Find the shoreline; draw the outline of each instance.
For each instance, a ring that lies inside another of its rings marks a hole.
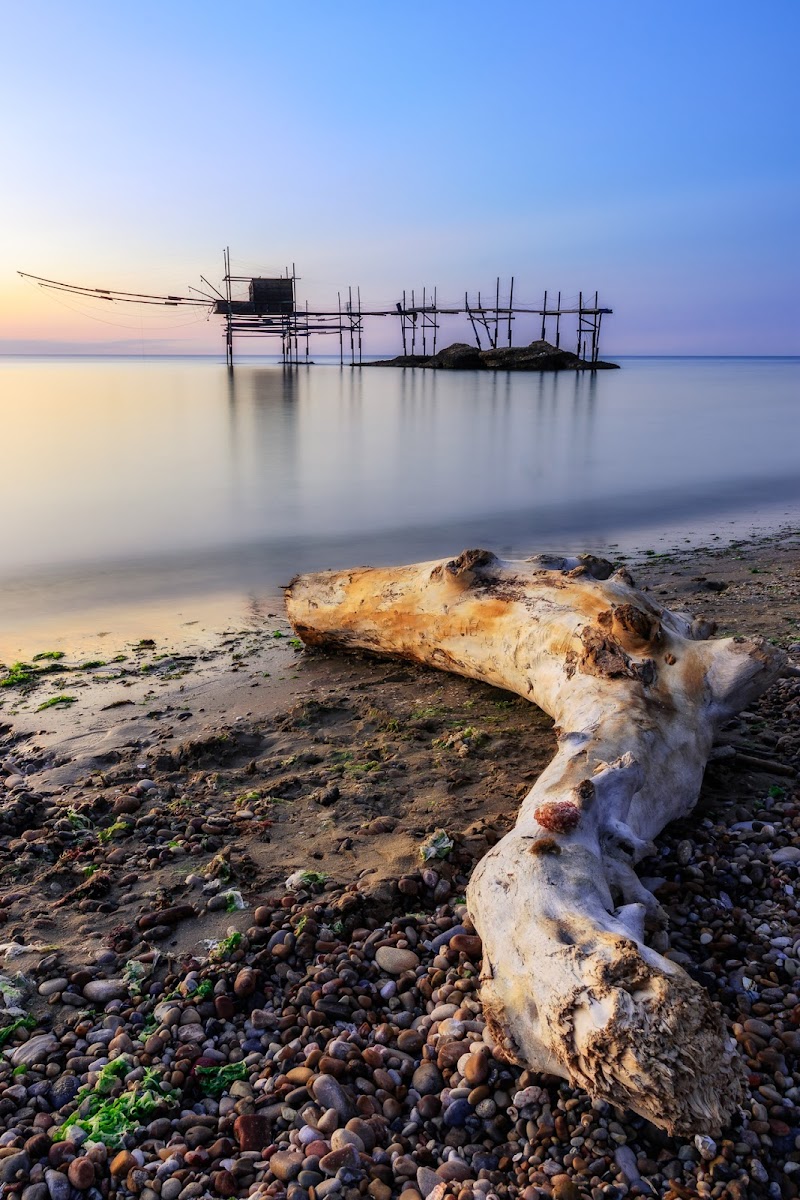
[[[471,681],[395,662],[316,655],[297,649],[282,611],[192,642],[107,646],[105,666],[41,658],[69,669],[41,676],[32,689],[1,689],[0,977],[23,975],[21,1009],[35,1024],[15,1031],[0,1053],[0,1086],[37,1087],[41,1079],[92,1081],[108,1054],[62,1051],[81,1024],[120,1033],[115,1053],[162,1072],[169,1096],[147,1130],[118,1151],[139,1156],[122,1176],[95,1155],[97,1181],[142,1178],[138,1194],[175,1199],[198,1182],[222,1195],[360,1196],[363,1182],[374,1200],[422,1200],[443,1184],[451,1194],[561,1197],[635,1194],[642,1178],[655,1195],[677,1198],[724,1181],[730,1196],[766,1196],[770,1180],[791,1197],[800,1178],[800,1051],[796,904],[800,680],[784,679],[725,732],[725,750],[709,766],[697,811],[658,838],[659,856],[640,871],[662,879],[657,896],[673,917],[664,950],[705,984],[722,1005],[751,1073],[747,1116],[713,1148],[669,1138],[636,1118],[598,1106],[560,1082],[503,1065],[494,1056],[475,993],[480,953],[461,899],[471,867],[513,822],[517,801],[550,758],[554,745],[550,719],[522,700]],[[777,639],[800,665],[800,530],[723,546],[625,556],[628,568],[660,601],[717,620],[721,629]],[[216,1047],[228,1063],[245,1062],[245,1076],[217,1100],[202,1099],[191,1064]],[[152,1187],[166,1144],[178,1157],[180,1190]],[[193,1161],[189,1133],[199,1125],[226,1143],[205,1161]],[[454,844],[443,860],[419,856],[442,829]],[[39,1037],[44,1067],[11,1075]],[[176,1043],[164,1014],[171,1003],[186,1036]],[[339,1137],[322,1122],[322,1109],[336,1106]],[[70,1101],[49,1111],[55,1124],[70,1114]],[[76,700],[36,711],[62,692]],[[305,871],[295,891],[285,881]]]
[[[60,649],[75,657],[104,658],[111,643],[117,651],[148,636],[174,646],[213,645],[227,628],[253,628],[284,610],[280,584],[251,574],[234,591],[229,581],[218,586],[199,560],[185,578],[174,559],[88,563],[82,570],[41,567],[18,576],[0,578],[0,598],[4,613],[4,627],[0,632],[0,664],[29,658],[46,648]],[[282,551],[280,570],[270,574],[284,580],[297,571],[344,568],[349,561],[420,561],[445,555],[455,544],[485,545],[508,558],[546,550],[556,553],[588,552],[633,563],[646,562],[650,553],[680,555],[706,549],[713,554],[742,542],[753,545],[793,536],[799,522],[795,507],[773,502],[769,507],[752,509],[746,522],[734,513],[697,514],[690,524],[657,524],[604,536],[565,533],[525,539],[536,545],[501,545],[481,521],[466,523],[431,541],[428,530],[408,529],[358,540],[348,556],[338,543],[327,548],[314,547],[312,554],[296,547],[293,565],[287,548]],[[399,538],[406,549],[392,556],[385,548]],[[225,563],[216,574],[235,574],[235,562]],[[518,544],[522,535],[519,515],[514,526]],[[247,547],[246,558],[251,561],[256,549]]]

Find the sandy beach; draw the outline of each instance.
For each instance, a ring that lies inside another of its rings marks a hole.
[[[0,1176],[8,1194],[38,1200],[47,1170],[63,1173],[67,1189],[82,1169],[103,1193],[185,1200],[198,1195],[277,1195],[313,1187],[315,1196],[497,1196],[720,1196],[797,1195],[800,1161],[796,902],[800,679],[787,677],[723,733],[693,817],[664,831],[656,859],[641,866],[670,915],[669,933],[652,931],[655,946],[684,965],[720,1004],[748,1065],[751,1097],[738,1124],[720,1142],[676,1140],[551,1078],[528,1075],[495,1059],[475,992],[481,952],[462,899],[472,866],[512,824],[517,804],[553,753],[551,721],[528,703],[492,688],[402,663],[308,653],[277,610],[219,634],[185,632],[180,641],[102,642],[102,658],[80,659],[43,645],[0,692],[2,831],[0,842],[0,978],[7,1011],[0,1011],[1,1075],[29,1122],[3,1104],[9,1133],[0,1137]],[[722,632],[758,633],[782,645],[800,664],[800,532],[787,530],[779,536],[667,554],[644,552],[626,564],[660,602],[714,619]],[[155,1098],[103,1149],[82,1129],[93,1090],[139,1094],[145,1070],[158,1077]],[[230,1070],[210,1092],[202,1088],[203,1067]],[[97,1080],[119,1056],[127,1063],[119,1080]]]

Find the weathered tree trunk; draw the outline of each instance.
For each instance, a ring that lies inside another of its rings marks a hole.
[[[479,862],[466,893],[470,915],[483,941],[482,1002],[500,1051],[511,1060],[567,1078],[615,1106],[632,1110],[674,1133],[717,1132],[727,1123],[742,1095],[742,1068],[709,996],[677,965],[646,946],[644,917],[662,915],[654,898],[641,884],[633,868],[667,823],[690,812],[697,799],[716,727],[767,688],[783,668],[783,653],[760,641],[731,638],[709,641],[709,626],[658,606],[634,587],[629,575],[598,559],[537,558],[504,563],[487,551],[466,551],[455,560],[391,569],[361,569],[297,577],[287,589],[287,613],[305,643],[390,653],[506,688],[534,702],[554,718],[559,750],[523,802],[515,828]]]

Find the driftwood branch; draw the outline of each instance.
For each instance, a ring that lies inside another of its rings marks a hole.
[[[561,1076],[619,1107],[631,1109],[673,1133],[718,1132],[729,1120],[742,1096],[742,1069],[718,1012],[707,995],[679,966],[645,945],[644,918],[664,915],[633,869],[666,824],[692,810],[719,725],[765,690],[785,666],[783,653],[757,639],[708,640],[713,626],[658,606],[635,588],[629,574],[588,555],[575,560],[542,556],[522,562],[503,562],[487,551],[472,550],[451,560],[393,569],[362,569],[297,577],[287,589],[287,613],[305,643],[390,653],[506,688],[534,702],[554,718],[559,748],[521,806],[516,827],[478,863],[467,892],[468,909],[483,942],[482,1001],[500,1052],[510,1060]]]

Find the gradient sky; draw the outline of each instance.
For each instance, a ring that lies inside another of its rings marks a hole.
[[[796,0],[679,0],[666,6],[626,0],[606,4],[468,0],[307,2],[287,5],[165,0],[118,4],[29,0],[3,6],[0,116],[0,350],[218,350],[221,328],[189,313],[85,304],[18,281],[16,269],[93,285],[170,292],[221,274],[221,247],[230,242],[235,271],[271,274],[296,261],[302,297],[323,305],[335,301],[336,289],[359,283],[366,305],[390,303],[405,288],[436,284],[445,301],[514,273],[520,300],[539,300],[543,289],[598,290],[615,311],[604,332],[605,353],[800,354],[800,143],[797,135],[799,6]],[[398,330],[386,322],[367,348],[398,350]]]

